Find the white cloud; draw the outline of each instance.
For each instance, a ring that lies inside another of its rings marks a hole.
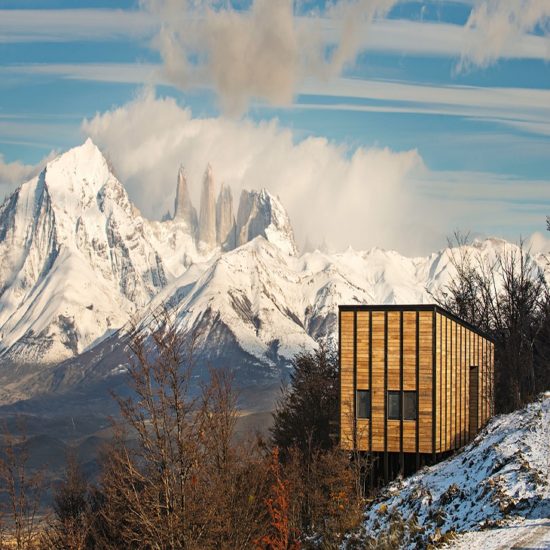
[[[349,151],[322,138],[309,138],[296,143],[291,131],[280,127],[276,121],[258,123],[222,118],[194,119],[189,110],[180,108],[172,98],[157,99],[150,91],[123,107],[101,114],[83,124],[83,129],[108,155],[133,199],[146,215],[159,217],[173,205],[177,168],[182,162],[185,166],[194,202],[198,207],[199,187],[206,164],[211,163],[217,185],[224,181],[232,186],[236,204],[241,189],[259,189],[264,187],[280,197],[289,212],[300,244],[308,237],[311,242],[319,243],[325,238],[339,249],[349,245],[359,248],[375,245],[405,249],[412,247],[416,237],[402,231],[403,223],[422,219],[422,213],[413,207],[411,193],[407,186],[407,176],[422,168],[422,160],[416,151],[394,152],[388,149],[360,149]]]
[[[550,38],[548,34],[550,27],[550,2],[546,0],[485,0],[478,3],[472,10],[465,26],[467,30],[473,29],[478,32],[470,35],[470,40],[464,42],[459,70],[463,70],[473,65],[483,67],[490,65],[500,58],[509,46],[527,34],[536,31],[545,35],[546,51],[546,58],[550,58]]]
[[[329,81],[320,82],[310,78],[300,84],[297,91],[301,94],[339,98],[338,103],[294,103],[291,107],[303,109],[425,114],[464,117],[501,123],[534,134],[550,135],[550,100],[550,91],[545,89],[462,86],[438,86],[369,79],[335,78]],[[89,63],[85,64],[30,64],[0,68],[0,74],[38,74],[57,75],[68,79],[128,83],[155,85],[169,83],[162,74],[161,65],[141,63],[112,63],[103,64]],[[346,98],[376,100],[376,105],[354,102],[346,102]]]
[[[8,75],[12,74],[19,75],[55,75],[65,79],[102,82],[155,85],[159,84],[170,84],[161,74],[161,65],[148,63],[33,63],[21,65],[12,65],[0,68],[0,73]]]
[[[164,65],[164,74],[173,84],[183,89],[210,84],[216,89],[225,110],[232,113],[243,113],[251,99],[261,99],[277,105],[287,105],[291,103],[300,82],[307,77],[327,78],[340,73],[343,67],[354,60],[360,48],[366,27],[376,17],[384,16],[398,0],[344,0],[330,4],[327,9],[318,8],[312,17],[295,17],[293,0],[254,0],[249,10],[242,11],[220,6],[220,2],[213,0],[194,1],[144,0],[143,5],[162,23],[153,45],[160,52]],[[323,34],[323,28],[328,18],[335,41],[328,43]],[[332,47],[332,52],[327,56],[327,47]]]
[[[35,165],[28,165],[18,161],[6,162],[3,155],[0,152],[0,200],[15,190],[17,186],[35,176],[43,168],[47,161],[54,157],[56,152],[52,152]]]
[[[189,0],[143,0],[143,4],[162,24],[153,44],[159,51],[164,63],[164,74],[169,81],[183,89],[211,84],[219,95],[223,107],[230,112],[244,112],[251,99],[261,99],[277,105],[289,105],[304,80],[314,78],[325,84],[327,80],[340,75],[344,67],[353,63],[359,52],[370,49],[441,55],[460,55],[460,68],[470,65],[484,66],[502,56],[513,57],[523,56],[550,59],[550,43],[548,37],[529,35],[536,30],[547,32],[550,7],[548,0],[483,0],[473,7],[466,26],[383,20],[398,0],[342,0],[328,4],[328,9],[319,8],[312,14],[295,17],[292,0],[253,0],[249,10],[236,11],[214,0],[193,1]]]
[[[546,135],[550,134],[549,126],[545,121],[550,120],[550,91],[545,89],[510,88],[465,86],[435,86],[389,81],[339,78],[331,81],[322,86],[312,80],[304,83],[300,89],[301,93],[340,99],[338,103],[320,104],[296,104],[296,108],[401,113],[454,116],[489,120],[534,133]],[[377,105],[371,105],[354,102],[346,103],[346,98],[351,98],[377,101]]]
[[[417,151],[394,152],[388,149],[347,149],[316,136],[297,142],[291,131],[280,127],[276,121],[258,123],[222,118],[196,119],[172,99],[156,97],[149,91],[130,103],[84,122],[83,129],[107,153],[134,200],[146,215],[159,217],[173,206],[177,168],[181,162],[185,165],[196,207],[198,203],[203,172],[208,162],[212,164],[217,185],[224,181],[232,186],[237,202],[239,190],[266,188],[280,197],[289,212],[300,244],[308,238],[310,242],[321,243],[324,239],[338,249],[351,245],[358,249],[378,246],[397,249],[408,254],[425,254],[445,244],[445,236],[457,228],[515,239],[517,230],[529,235],[544,220],[549,181],[526,181],[498,175],[475,172],[436,172],[428,170]]]
[[[550,233],[545,234],[539,231],[540,232],[534,232],[528,239],[526,243],[527,248],[534,254],[548,254],[550,259]]]
[[[83,40],[96,41],[136,38],[149,36],[153,34],[157,21],[147,14],[139,11],[128,11],[108,9],[25,9],[23,10],[0,10],[0,43],[37,42],[62,42]]]

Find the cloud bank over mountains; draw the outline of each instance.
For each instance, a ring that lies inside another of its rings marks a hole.
[[[547,181],[524,182],[505,176],[472,172],[447,172],[430,170],[417,150],[394,151],[388,148],[345,147],[320,137],[297,138],[291,130],[281,127],[276,120],[255,122],[224,117],[195,118],[189,109],[183,108],[172,98],[156,96],[152,89],[146,89],[139,97],[124,106],[99,114],[83,123],[82,131],[108,153],[119,179],[123,181],[132,198],[147,216],[159,218],[174,205],[175,174],[183,162],[194,205],[198,204],[202,179],[206,165],[211,163],[217,191],[223,183],[230,185],[236,198],[242,189],[267,189],[279,196],[289,213],[300,246],[307,242],[314,246],[326,244],[336,250],[348,248],[365,249],[374,246],[398,250],[407,254],[425,254],[445,246],[447,235],[457,228],[483,234],[500,234],[488,224],[544,226],[544,218],[533,220],[533,214],[514,206],[519,199],[528,204],[544,194]],[[508,237],[515,240],[520,235],[514,234]]]
[[[317,136],[295,142],[293,132],[279,126],[276,121],[256,123],[225,118],[194,118],[189,110],[182,108],[171,98],[157,98],[150,90],[126,106],[104,113],[84,122],[83,131],[108,153],[118,175],[145,214],[159,217],[172,207],[174,201],[175,175],[180,164],[184,164],[193,202],[198,205],[200,186],[205,167],[210,162],[218,188],[223,183],[230,185],[237,197],[242,189],[267,189],[279,196],[288,210],[300,245],[307,239],[317,246],[325,240],[340,249],[349,245],[360,248],[375,244],[388,247],[397,246],[400,241],[398,223],[387,223],[388,211],[395,222],[406,217],[406,212],[411,210],[411,193],[405,187],[407,175],[423,168],[422,160],[416,151],[395,152],[388,149],[363,149],[349,150]]]
[[[134,40],[153,57],[87,62],[30,63],[0,67],[0,77],[71,80],[70,84],[163,85],[175,90],[208,89],[215,92],[224,115],[198,118],[174,99],[158,97],[149,89],[127,104],[118,97],[82,124],[82,130],[100,145],[138,206],[149,216],[159,218],[173,206],[175,177],[180,163],[184,163],[196,205],[204,168],[211,162],[217,187],[226,182],[236,190],[268,188],[280,196],[289,211],[300,244],[327,242],[335,248],[381,246],[420,255],[444,245],[445,235],[458,227],[492,235],[515,223],[512,238],[525,227],[544,227],[542,212],[548,180],[542,170],[549,132],[550,91],[539,84],[521,87],[513,80],[496,81],[494,85],[400,79],[351,70],[363,52],[395,53],[428,58],[442,57],[449,77],[456,59],[456,71],[467,72],[505,58],[550,59],[550,5],[548,0],[457,0],[465,18],[441,20],[414,18],[392,11],[404,3],[397,0],[343,0],[332,2],[273,0],[224,1],[218,0],[141,0],[140,10],[3,10],[0,19],[0,42],[21,43]],[[319,137],[302,138],[302,119],[331,118],[330,111],[373,114],[360,129],[366,139],[348,135],[340,143]],[[418,120],[413,139],[391,141],[380,129],[368,126],[380,112],[401,120]],[[31,165],[0,160],[0,197],[38,170]],[[507,146],[528,165],[540,166],[534,175],[518,163],[501,171],[474,162],[476,154],[499,157]],[[282,126],[267,105],[291,107],[283,113],[298,113],[295,132]],[[439,146],[430,156],[431,143],[426,144],[427,127],[439,128],[438,116],[456,119],[447,135],[436,132],[427,139]],[[463,160],[447,169],[439,158],[462,147],[460,140],[469,143]],[[260,123],[232,116],[244,114],[250,105],[258,109],[249,116],[266,119]],[[356,143],[374,143],[377,136],[394,147],[360,146]],[[212,109],[199,107],[196,112],[218,112],[215,104]],[[458,127],[466,119],[478,128]]]
[[[0,152],[0,202],[20,184],[35,176],[41,171],[45,164],[55,156],[55,151],[53,151],[35,165],[25,164],[19,161],[6,162],[3,155]]]

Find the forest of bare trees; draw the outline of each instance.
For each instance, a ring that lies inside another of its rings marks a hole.
[[[272,438],[255,434],[238,438],[235,431],[238,415],[237,398],[229,371],[212,370],[199,392],[190,390],[194,372],[193,343],[183,338],[166,311],[157,320],[154,330],[135,330],[128,341],[133,356],[129,369],[130,398],[117,397],[121,418],[114,423],[114,440],[104,449],[100,481],[89,485],[74,458],[69,457],[65,478],[54,490],[53,509],[39,523],[36,519],[39,479],[24,480],[25,465],[12,454],[0,459],[0,489],[4,494],[2,545],[22,549],[183,549],[236,548],[279,549],[334,546],[348,530],[359,524],[364,496],[349,456],[338,449],[330,435],[330,419],[337,397],[335,357],[324,350],[311,354],[300,354],[295,360],[295,376],[277,408]],[[306,417],[303,413],[319,396],[319,391],[325,394],[315,410],[325,412]],[[311,386],[299,385],[307,378]],[[302,403],[295,400],[299,390]]]
[[[483,330],[495,340],[495,404],[497,412],[510,412],[533,400],[541,392],[550,388],[550,292],[542,270],[534,261],[523,240],[517,245],[504,244],[493,256],[485,255],[478,249],[469,245],[467,236],[456,233],[449,243],[452,264],[457,274],[435,298],[444,307]]]

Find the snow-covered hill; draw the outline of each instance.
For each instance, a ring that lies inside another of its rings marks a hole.
[[[549,392],[538,401],[514,413],[494,417],[472,442],[448,460],[420,471],[409,478],[391,483],[379,497],[366,508],[361,539],[372,542],[378,538],[389,540],[390,532],[399,533],[400,543],[395,548],[420,548],[447,541],[451,547],[486,548],[509,548],[524,538],[529,539],[531,529],[537,530],[532,542],[545,539],[550,532],[550,401]],[[501,539],[496,541],[489,532],[493,529],[501,529]]]

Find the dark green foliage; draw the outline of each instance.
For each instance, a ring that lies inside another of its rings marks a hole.
[[[290,386],[283,389],[283,394],[274,413],[274,424],[271,430],[273,443],[284,451],[296,446],[302,453],[309,453],[315,449],[329,449],[335,444],[331,434],[337,430],[333,422],[337,419],[338,405],[338,366],[336,354],[321,346],[317,351],[310,353],[299,353],[293,360],[294,369],[290,379]]]

